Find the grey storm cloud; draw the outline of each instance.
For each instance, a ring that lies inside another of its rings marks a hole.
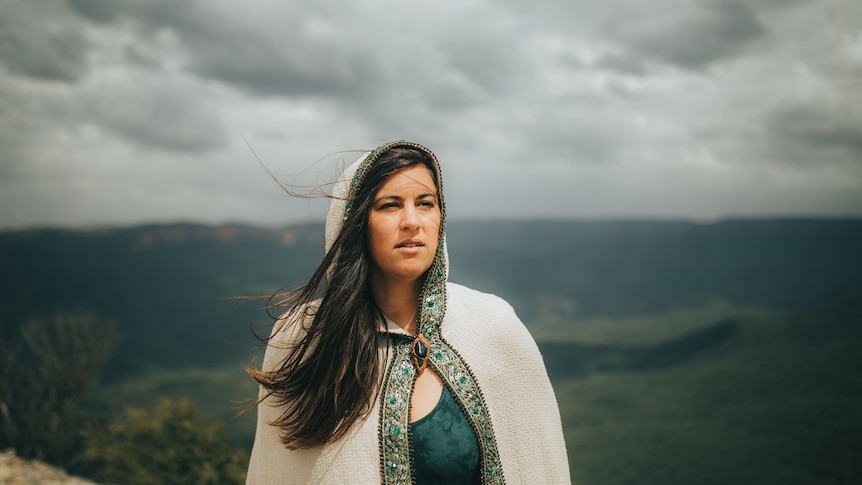
[[[822,163],[826,157],[839,157],[862,168],[862,114],[859,110],[842,104],[841,106],[807,105],[788,106],[777,110],[770,115],[767,125],[773,138],[771,145],[783,148],[782,154],[790,160],[799,163]]]
[[[87,106],[91,110],[91,119],[106,129],[142,146],[157,147],[170,150],[205,153],[221,148],[226,138],[225,128],[217,116],[188,94],[161,87],[155,89],[151,88],[133,96],[126,92],[100,93],[98,97],[88,100]]]
[[[192,46],[192,51],[197,57],[193,64],[193,70],[201,76],[219,79],[244,88],[255,94],[295,96],[310,95],[357,96],[377,85],[377,72],[358,56],[348,56],[329,45],[316,45],[306,51],[286,49],[244,35],[240,35],[217,44],[196,39]],[[303,39],[292,39],[291,44],[302,45]]]
[[[255,95],[276,96],[330,95],[335,96],[354,96],[362,93],[363,87],[377,86],[376,71],[364,59],[368,53],[353,51],[350,45],[333,42],[308,35],[304,17],[300,7],[278,15],[277,35],[258,26],[234,22],[232,18],[218,14],[218,10],[205,3],[161,1],[146,2],[120,1],[111,3],[89,0],[68,0],[78,13],[92,20],[103,24],[125,22],[140,29],[145,38],[157,34],[164,29],[170,29],[178,35],[189,54],[189,69],[200,77],[217,79],[239,87]]]
[[[717,61],[737,55],[748,43],[768,33],[749,3],[730,0],[695,2],[681,2],[670,0],[639,1],[635,0],[611,0],[604,2],[540,0],[528,3],[510,1],[509,5],[534,18],[534,22],[557,30],[603,40],[620,49],[606,52],[598,60],[599,66],[632,74],[642,74],[645,64],[656,62],[694,70],[705,68]]]
[[[335,31],[322,36],[315,32],[315,17],[349,24],[353,12],[361,20],[359,9],[349,4],[297,2],[274,17],[273,29],[263,29],[260,25],[241,23],[204,3],[159,1],[147,2],[120,1],[111,3],[89,0],[69,0],[70,5],[82,16],[103,24],[125,22],[141,29],[144,37],[168,28],[178,35],[189,54],[188,69],[201,77],[217,79],[239,87],[254,95],[271,96],[325,96],[362,101],[385,95],[380,92],[393,83],[413,84],[420,89],[426,84],[430,86],[431,96],[443,103],[450,102],[453,96],[467,102],[478,94],[503,94],[518,76],[518,68],[525,54],[507,42],[508,32],[496,31],[483,24],[475,24],[472,18],[453,19],[430,30],[425,52],[399,53],[397,43],[410,43],[411,32],[400,38],[397,29],[381,33],[379,29],[386,26],[385,20],[378,25],[369,23],[367,31],[361,23],[344,28],[334,24]],[[382,45],[368,40],[376,35],[391,35],[393,45]],[[432,63],[423,62],[422,57],[436,57]],[[409,21],[401,29],[410,29]]]
[[[132,2],[126,2],[120,1],[112,2],[108,2],[101,0],[67,0],[69,5],[80,14],[100,23],[104,23],[112,21],[118,18],[126,9],[135,4]]]
[[[87,70],[87,54],[90,46],[86,38],[77,26],[53,21],[51,12],[36,2],[16,2],[4,8],[4,14],[0,22],[0,63],[11,72],[25,76],[39,79],[72,82],[77,81]]]
[[[751,9],[742,3],[726,1],[713,4],[707,3],[701,8],[694,11],[677,14],[676,10],[665,11],[655,16],[640,16],[618,24],[612,30],[612,36],[617,38],[633,52],[647,58],[652,58],[686,68],[699,69],[719,60],[736,54],[750,41],[764,34],[764,29]]]
[[[276,173],[303,173],[333,151],[369,148],[388,138],[412,138],[431,146],[444,161],[454,213],[474,217],[682,217],[699,219],[751,214],[862,214],[862,118],[857,107],[862,103],[862,46],[857,35],[861,4],[848,0],[709,0],[691,3],[677,0],[552,0],[485,2],[392,2],[262,0],[251,5],[226,1],[47,0],[0,3],[0,227],[42,224],[89,224],[161,219],[291,221],[310,216],[308,207],[284,199],[253,159],[257,156]],[[332,181],[328,174],[310,185]]]

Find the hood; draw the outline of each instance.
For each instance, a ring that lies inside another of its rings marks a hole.
[[[325,251],[329,253],[349,212],[352,200],[364,180],[364,176],[377,160],[381,154],[392,148],[404,146],[420,150],[430,155],[434,162],[439,188],[441,219],[438,247],[420,296],[419,331],[426,335],[425,329],[432,326],[438,329],[445,311],[445,284],[448,277],[448,258],[445,233],[445,204],[443,196],[441,171],[436,156],[427,148],[416,143],[402,140],[383,143],[373,150],[364,154],[355,162],[345,169],[333,188],[330,205],[325,224]]]

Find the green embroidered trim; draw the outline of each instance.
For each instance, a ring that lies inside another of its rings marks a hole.
[[[410,340],[405,338],[397,338],[393,346],[394,357],[388,369],[385,381],[387,384],[381,393],[381,408],[379,428],[379,441],[383,483],[388,484],[412,484],[412,445],[409,435],[410,398],[416,377],[416,371],[412,361]]]
[[[429,363],[443,380],[452,393],[473,428],[480,448],[482,483],[486,485],[505,484],[500,457],[495,438],[491,419],[482,392],[472,372],[458,353],[443,339],[438,334],[429,339],[431,356]]]

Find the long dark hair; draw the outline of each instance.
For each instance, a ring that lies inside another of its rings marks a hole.
[[[369,281],[368,219],[374,196],[387,177],[402,169],[421,164],[429,169],[435,184],[439,201],[443,193],[436,161],[430,153],[408,145],[392,147],[381,153],[367,172],[353,199],[348,201],[350,209],[331,247],[306,285],[292,292],[274,295],[269,300],[268,309],[283,306],[288,308],[271,335],[286,331],[299,336],[288,344],[286,358],[271,369],[248,369],[249,374],[267,391],[260,401],[271,396],[284,412],[270,425],[280,427],[280,439],[289,449],[307,448],[338,441],[358,419],[364,419],[372,409],[382,378],[389,338],[381,331],[382,315],[372,297]],[[302,327],[286,329],[284,325]]]

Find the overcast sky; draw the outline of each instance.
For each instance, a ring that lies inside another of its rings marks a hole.
[[[741,216],[801,215],[862,216],[862,3],[857,0],[669,0],[339,1],[0,0],[0,228],[124,225],[161,221],[244,222],[272,225],[318,220],[325,202],[290,197],[266,174],[253,153],[286,184],[324,187],[356,153],[390,139],[407,138],[429,146],[441,160],[450,215],[454,218],[637,218],[707,220]]]

